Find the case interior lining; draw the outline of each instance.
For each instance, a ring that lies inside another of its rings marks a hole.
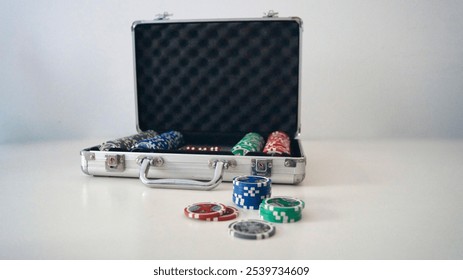
[[[135,64],[138,114],[138,126],[141,131],[153,129],[157,131],[178,130],[184,133],[195,132],[210,134],[217,133],[246,133],[250,131],[258,131],[266,135],[275,130],[285,131],[292,135],[296,135],[298,128],[299,61],[300,27],[297,21],[268,20],[254,21],[145,23],[135,24],[134,31]]]

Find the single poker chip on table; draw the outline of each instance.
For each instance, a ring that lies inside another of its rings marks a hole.
[[[202,202],[198,203],[195,203],[188,206],[184,208],[184,214],[188,217],[194,219],[205,220],[215,218],[221,216],[225,213],[227,208],[224,204],[213,202]]]
[[[267,222],[259,220],[242,220],[234,222],[229,225],[229,233],[230,235],[238,238],[254,240],[265,239],[272,237],[276,232],[276,227],[273,225]]]

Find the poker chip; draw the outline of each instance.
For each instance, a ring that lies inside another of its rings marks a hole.
[[[266,221],[276,223],[291,223],[299,221],[302,219],[302,211],[305,207],[305,203],[301,200],[297,198],[289,197],[271,197],[263,200],[259,208],[260,217]]]
[[[113,140],[107,141],[104,143],[100,145],[99,150],[102,151],[118,150],[129,151],[134,145],[140,141],[148,139],[158,135],[157,131],[149,130],[144,132],[143,132],[133,135]]]
[[[236,185],[246,186],[257,187],[265,187],[270,185],[271,183],[271,179],[267,177],[250,175],[251,176],[238,176],[233,179],[233,184]]]
[[[244,208],[242,209],[258,210],[260,205],[263,200],[271,197],[271,179],[266,177],[260,176],[238,176],[233,179],[233,188],[232,201],[239,207]]]
[[[272,237],[276,232],[276,227],[273,225],[267,222],[259,220],[242,220],[234,222],[229,225],[229,233],[230,235],[238,238],[256,240],[264,239]]]
[[[184,213],[188,218],[206,221],[226,221],[234,219],[239,216],[239,210],[234,207],[225,205],[221,203],[211,202],[201,202],[199,203],[195,203],[188,206],[184,208]]]
[[[269,155],[287,155],[287,156],[291,155],[290,140],[289,136],[285,133],[281,131],[275,131],[270,134],[264,147],[263,152]]]
[[[199,202],[201,203],[196,203],[189,205],[188,206],[184,208],[184,214],[188,217],[193,219],[197,219],[204,220],[213,218],[218,217],[222,215],[226,212],[226,206],[220,203],[212,202]]]
[[[232,147],[231,152],[235,155],[239,155],[243,156],[250,152],[258,152],[262,151],[262,149],[265,143],[264,142],[264,138],[260,135],[259,134],[254,132],[249,132],[251,133],[246,134],[236,145]]]
[[[274,211],[274,210],[279,211],[288,211],[301,212],[305,207],[305,202],[297,198],[283,196],[279,196],[277,197],[273,197],[262,201],[262,207],[267,210]]]
[[[260,211],[260,216],[263,220],[274,223],[293,223],[301,220],[303,218],[302,217],[301,213],[295,214],[286,214],[286,212],[276,212],[278,211],[269,212],[261,208]]]
[[[219,216],[212,218],[207,218],[204,220],[209,221],[226,221],[234,219],[238,217],[239,215],[239,210],[234,207],[230,206],[226,206],[226,209],[224,213],[220,216]]]
[[[179,148],[184,142],[183,136],[180,132],[176,131],[169,131],[153,137],[148,139],[142,140],[138,142],[132,147],[132,151],[144,151],[149,150],[147,151],[160,150],[171,150]]]

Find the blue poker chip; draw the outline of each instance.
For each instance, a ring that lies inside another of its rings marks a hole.
[[[262,195],[266,195],[271,193],[271,188],[261,189],[254,189],[244,190],[238,187],[233,187],[234,193],[239,194],[244,196],[248,196],[252,197]]]
[[[258,210],[260,205],[263,200],[271,197],[271,181],[269,178],[261,176],[238,176],[233,179],[233,192],[232,199],[235,204],[239,207],[246,209]]]
[[[158,135],[148,139],[145,139],[136,143],[132,149],[132,151],[143,150],[151,151],[156,150],[171,150],[179,148],[183,144],[184,140],[183,141],[183,136],[180,132],[176,131],[171,131]]]
[[[135,145],[135,148],[139,149],[152,150],[166,150],[169,148],[169,144],[165,139],[158,137],[154,137],[156,138],[153,138],[141,141]]]
[[[233,193],[233,197],[238,198],[239,198],[251,201],[256,200],[261,200],[272,197],[271,196],[271,193],[265,194],[252,194],[254,195],[246,194],[241,194]]]
[[[271,183],[271,179],[266,177],[250,175],[251,176],[238,176],[233,179],[233,184],[234,186],[245,187],[245,186],[250,187],[270,187]]]
[[[250,201],[257,200],[262,200],[268,198],[270,198],[270,194],[262,195],[253,195],[255,196],[246,195],[246,194],[244,195],[233,193],[233,197],[243,199]]]
[[[262,202],[264,200],[270,197],[266,196],[261,196],[253,198],[244,198],[246,197],[233,196],[232,199],[236,202],[242,205],[250,205],[259,206]]]

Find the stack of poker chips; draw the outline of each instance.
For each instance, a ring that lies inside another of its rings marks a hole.
[[[107,151],[115,149],[120,150],[129,151],[134,145],[140,141],[151,138],[157,135],[157,132],[156,132],[152,130],[147,130],[149,131],[142,132],[138,134],[133,135],[117,139],[108,141],[99,146],[99,150],[102,151]]]
[[[227,206],[221,203],[213,202],[199,202],[201,203],[196,203],[189,205],[184,209],[184,213],[188,218],[206,221],[226,221],[234,219],[239,216],[239,210],[231,206]]]
[[[243,156],[250,152],[258,152],[262,151],[262,149],[265,143],[263,137],[257,133],[253,132],[251,132],[247,134],[234,146],[233,147],[231,151],[234,155],[239,155]]]
[[[271,197],[273,198],[264,199],[261,204],[259,209],[261,218],[268,222],[277,223],[293,223],[301,220],[302,216],[302,211],[305,207],[305,203],[301,200],[296,198],[288,197]]]
[[[271,181],[269,178],[260,176],[238,176],[233,179],[233,195],[232,199],[235,204],[239,207],[246,209],[257,210],[264,199],[271,197]]]
[[[287,155],[287,156],[291,155],[290,143],[290,139],[288,135],[286,133],[279,131],[275,131],[270,134],[264,147],[263,152],[270,155],[276,155],[280,156],[283,155]]]
[[[180,132],[176,131],[169,131],[145,140],[140,141],[133,146],[132,151],[143,151],[166,150],[171,150],[179,148],[183,144],[184,140],[183,141],[183,136]]]

